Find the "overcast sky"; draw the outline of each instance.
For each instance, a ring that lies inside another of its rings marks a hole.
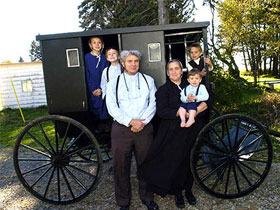
[[[36,39],[36,35],[41,34],[46,34],[61,33],[75,31],[82,31],[79,27],[78,12],[77,8],[81,1],[82,0],[0,0],[0,25],[1,29],[0,36],[1,36],[0,43],[0,63],[5,60],[10,60],[14,62],[18,62],[21,55],[25,62],[30,61],[29,53],[31,42]]]
[[[31,42],[36,39],[36,35],[41,34],[49,34],[81,31],[83,30],[79,27],[78,10],[77,8],[83,0],[0,0],[0,25],[1,29],[0,36],[1,36],[0,43],[0,63],[6,60],[10,60],[13,62],[19,62],[20,55],[26,63],[30,61],[29,53]],[[203,7],[197,12],[196,21],[210,21],[211,16],[208,8]],[[197,5],[202,4],[202,0],[196,0]]]

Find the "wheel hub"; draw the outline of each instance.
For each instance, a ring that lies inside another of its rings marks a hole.
[[[68,165],[70,158],[67,158],[66,156],[66,158],[59,154],[56,154],[51,157],[52,166],[56,167],[60,167]]]
[[[229,157],[227,158],[231,161],[233,161],[238,159],[238,154],[235,152],[230,152],[227,157]]]

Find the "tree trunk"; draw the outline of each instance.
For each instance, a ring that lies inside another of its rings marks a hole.
[[[246,57],[244,46],[244,43],[242,46],[242,51],[244,63],[246,71],[246,72],[250,71],[248,69]]]
[[[250,67],[251,72],[252,70],[252,66],[253,66],[251,57],[250,52],[248,48],[249,47],[246,47],[248,60]]]
[[[232,55],[228,56],[230,57],[231,63],[232,64],[234,68],[232,70],[231,75],[235,78],[239,78],[240,76],[240,72],[238,66],[235,61],[234,57]]]
[[[275,54],[273,56],[273,70],[272,74],[273,76],[277,76],[278,74],[278,67],[279,61],[278,60],[278,56],[279,55]]]
[[[168,17],[166,4],[166,0],[157,0],[158,4],[158,23],[159,25],[168,24],[169,20],[168,22]]]
[[[268,57],[264,56],[263,61],[263,73],[266,74],[267,74],[267,65],[266,67],[267,58]]]
[[[267,74],[267,64],[266,66],[267,62],[267,57],[268,56],[264,55],[263,60],[263,73],[266,74]],[[266,44],[264,44],[264,53],[266,50]]]
[[[257,51],[257,75],[262,75],[261,62],[261,53],[260,44],[258,44]]]
[[[255,55],[254,49],[251,49],[251,53],[252,63],[252,67],[251,65],[252,69],[254,78],[254,86],[257,86],[257,71]]]
[[[272,56],[270,56],[269,69],[268,74],[270,74],[271,76],[272,64]]]

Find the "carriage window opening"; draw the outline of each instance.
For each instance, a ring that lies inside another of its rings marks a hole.
[[[22,81],[22,92],[32,92],[32,81],[30,80],[26,80]]]
[[[148,50],[149,62],[156,62],[161,61],[161,52],[160,43],[149,43],[148,46]]]
[[[68,67],[78,67],[80,66],[79,57],[79,53],[77,48],[75,49],[67,49],[66,51],[67,59],[67,63]]]

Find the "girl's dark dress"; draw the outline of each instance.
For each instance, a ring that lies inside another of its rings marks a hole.
[[[196,117],[196,121],[190,128],[180,128],[180,118],[176,116],[179,104],[181,104],[180,97],[180,90],[177,85],[170,81],[167,81],[164,85],[159,88],[156,94],[157,110],[157,114],[160,119],[160,123],[157,134],[149,150],[149,152],[144,162],[140,167],[138,171],[138,175],[146,180],[148,185],[148,190],[157,194],[163,197],[168,194],[176,194],[180,193],[184,190],[190,191],[193,183],[193,179],[190,167],[190,155],[191,149],[199,132],[207,122],[207,115],[199,116]],[[188,84],[184,81],[179,85],[182,89]],[[213,98],[210,96],[207,104],[209,109],[210,102]]]

